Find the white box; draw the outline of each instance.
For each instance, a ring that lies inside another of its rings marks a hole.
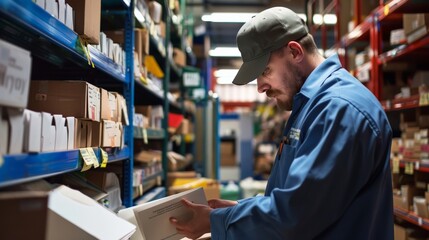
[[[24,152],[40,152],[41,150],[41,133],[42,119],[41,114],[40,112],[36,112],[26,109],[24,111]]]
[[[45,5],[45,0],[37,0],[35,1],[37,5],[43,9],[44,9]]]
[[[29,52],[23,49],[4,41],[0,40],[0,105],[12,107],[24,108],[27,106],[29,87],[31,67],[31,57]],[[5,61],[7,65],[5,66]]]
[[[58,0],[58,17],[59,21],[60,21],[65,24],[67,22],[65,21],[66,15],[66,9],[65,0]]]
[[[9,133],[9,148],[8,153],[11,154],[17,154],[22,153],[23,148],[24,126],[24,115],[22,110],[15,108],[7,108],[8,121],[9,125],[10,132]]]
[[[75,148],[77,148],[75,140],[76,131],[75,127],[76,123],[76,119],[73,117],[66,117],[67,133],[67,150],[77,149]]]
[[[54,151],[55,147],[55,126],[52,125],[53,117],[50,113],[42,112],[41,111],[42,121],[41,148],[41,152],[47,152]]]
[[[68,4],[66,2],[65,22],[66,26],[70,28],[72,30],[74,30],[73,8]]]
[[[54,150],[57,151],[62,151],[67,150],[68,144],[67,146],[68,135],[67,137],[67,132],[66,119],[60,114],[54,114],[53,117],[55,125],[55,143]]]
[[[46,239],[50,240],[63,239],[103,239],[107,240],[128,239],[136,231],[136,226],[115,215],[115,214],[102,206],[94,200],[80,192],[69,188],[65,186],[60,186],[52,191],[49,195],[48,210],[48,222]]]
[[[45,0],[45,10],[54,17],[58,19],[58,3],[54,0]]]
[[[105,33],[104,32],[100,32],[100,49],[102,53],[106,56],[108,56],[108,48],[107,37]]]
[[[3,109],[0,107],[0,149],[0,154],[5,155],[3,154],[7,154],[8,149],[9,131],[9,127],[8,122],[6,118],[6,114],[3,114]]]

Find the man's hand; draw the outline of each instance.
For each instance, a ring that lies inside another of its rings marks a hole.
[[[238,203],[235,201],[226,200],[218,199],[212,199],[208,201],[208,205],[212,208],[214,209],[218,208],[222,208],[229,207],[236,205]]]
[[[170,222],[175,226],[177,231],[181,234],[191,239],[195,239],[206,233],[210,232],[210,212],[213,210],[209,206],[200,204],[195,204],[185,199],[180,200],[184,206],[192,211],[192,215],[190,219],[180,220],[174,217],[170,218]]]

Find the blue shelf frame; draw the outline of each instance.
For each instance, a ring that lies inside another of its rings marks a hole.
[[[0,19],[6,24],[12,24],[14,28],[18,29],[32,37],[34,36],[56,47],[52,50],[48,48],[47,52],[57,58],[63,57],[62,53],[66,53],[66,57],[84,70],[92,69],[81,47],[79,36],[72,30],[30,0],[0,0]],[[0,166],[0,187],[16,184],[74,171],[81,170],[82,164],[79,149],[69,151],[44,153],[9,155],[3,156],[3,162]],[[127,102],[128,109],[134,109],[134,73],[133,68],[134,24],[134,0],[102,0],[102,5],[120,7],[126,15],[124,25],[126,37],[125,47],[126,57],[126,68],[124,73],[123,68],[91,46],[87,46],[96,70],[104,73],[120,87]],[[126,147],[109,155],[109,162],[123,161],[123,203],[128,207],[133,205],[132,192],[133,148],[133,126],[126,126],[124,130]],[[97,158],[101,159],[101,153],[99,148],[94,148]],[[133,112],[129,111],[129,123],[133,122]],[[22,46],[27,49],[32,46]],[[55,52],[61,49],[61,53]]]
[[[15,184],[27,182],[34,180],[48,177],[74,171],[79,171],[82,167],[82,159],[79,153],[79,149],[57,152],[35,153],[25,154],[7,155],[3,156],[3,163],[0,167],[0,187],[9,186]],[[108,155],[109,157],[108,163],[110,163],[124,160],[129,158],[131,152],[129,147],[125,146],[124,148]],[[101,153],[100,148],[93,148],[96,156],[101,164]]]

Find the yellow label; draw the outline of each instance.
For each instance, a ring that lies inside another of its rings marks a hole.
[[[422,106],[429,105],[429,93],[422,93],[424,94],[420,94],[419,105]]]
[[[390,8],[389,10],[389,5],[386,5],[384,8],[384,14],[385,16],[389,14]]]
[[[93,152],[93,148],[89,147],[90,148],[87,148],[88,153],[89,152],[92,164],[95,167],[93,168],[98,168],[99,166],[99,162],[96,156],[94,150]]]
[[[107,152],[100,148],[101,154],[102,159],[101,168],[105,168],[107,165],[108,160],[108,156]]]
[[[409,162],[405,164],[405,174],[412,175],[413,175],[414,171],[414,164],[411,162]]]
[[[400,161],[398,157],[396,155],[392,160],[392,173],[399,173],[400,167]]]
[[[92,159],[90,153],[89,153],[87,148],[83,148],[79,149],[79,150],[83,160],[84,164],[90,166],[92,165]]]

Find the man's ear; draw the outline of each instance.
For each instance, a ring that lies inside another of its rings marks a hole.
[[[303,49],[299,43],[295,41],[292,41],[288,43],[288,47],[290,51],[291,55],[292,53],[293,58],[299,61],[301,61],[303,57],[304,54]]]

